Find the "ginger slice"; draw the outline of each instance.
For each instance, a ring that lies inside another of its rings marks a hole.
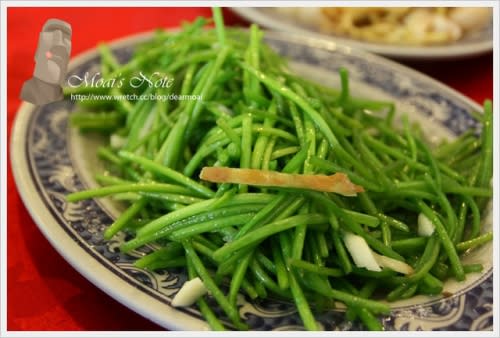
[[[253,169],[248,169],[221,167],[204,167],[201,171],[200,178],[204,180],[216,183],[231,183],[270,187],[278,187],[306,189],[325,192],[331,192],[347,196],[355,196],[359,192],[365,192],[362,187],[351,182],[346,174],[342,173],[337,173],[330,175],[289,174],[272,171]]]

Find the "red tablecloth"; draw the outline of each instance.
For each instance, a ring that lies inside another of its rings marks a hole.
[[[37,228],[22,202],[16,189],[9,162],[7,175],[8,213],[7,241],[8,245],[7,274],[7,329],[36,331],[47,330],[160,330],[161,328],[124,307],[102,292],[80,275],[55,251]],[[210,8],[44,8],[8,8],[7,23],[8,125],[8,135],[10,140],[10,131],[20,103],[19,94],[23,82],[32,76],[34,63],[33,59],[38,39],[38,33],[46,20],[54,17],[70,22],[73,30],[72,56],[95,46],[99,41],[106,41],[159,27],[175,27],[182,21],[193,19],[198,16],[211,16]],[[493,86],[493,63],[492,53],[475,58],[457,61],[415,62],[408,64],[434,77],[480,103],[487,98],[492,98]],[[225,16],[227,24],[245,24],[234,14],[226,9]]]

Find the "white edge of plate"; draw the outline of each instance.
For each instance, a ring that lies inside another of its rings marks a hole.
[[[46,207],[41,200],[34,200],[32,196],[38,194],[34,182],[30,180],[28,163],[25,156],[25,144],[29,114],[33,108],[32,104],[23,102],[20,107],[15,118],[11,136],[10,152],[11,166],[17,189],[23,201],[31,216],[43,234],[60,255],[76,270],[93,284],[116,300],[144,317],[161,326],[171,330],[207,331],[209,328],[206,322],[195,318],[149,296],[117,276],[105,267],[101,265],[90,255],[67,235],[63,228],[50,226],[58,222],[49,212],[45,211]],[[348,46],[326,39],[319,39],[308,36],[291,37],[285,32],[265,32],[275,38],[285,41],[301,41],[308,44],[312,47],[323,48],[329,50],[341,50],[346,53],[358,54],[367,59],[387,64],[396,69],[420,80],[429,82],[443,91],[462,100],[473,109],[478,110],[482,109],[480,105],[452,88],[420,72],[385,58],[362,50],[352,49]],[[111,49],[147,40],[154,33],[150,31],[132,35],[108,42]],[[85,62],[96,55],[97,49],[93,48],[80,54],[72,59],[69,66],[69,71],[75,66]],[[41,214],[36,210],[45,210]]]
[[[280,31],[288,32],[310,36],[319,39],[328,40],[358,49],[366,50],[370,52],[394,58],[409,60],[426,60],[449,59],[470,57],[483,54],[493,50],[493,40],[487,41],[482,41],[465,45],[459,43],[451,45],[424,47],[404,46],[378,44],[366,42],[324,34],[310,30],[299,25],[295,25],[284,19],[280,20],[261,11],[257,8],[251,7],[232,7],[231,9],[241,17],[251,22],[255,22],[262,27]]]

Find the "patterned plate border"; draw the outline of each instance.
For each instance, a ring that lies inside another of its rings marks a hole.
[[[105,203],[92,200],[68,205],[63,197],[68,193],[82,189],[89,185],[82,177],[81,161],[74,147],[75,133],[67,125],[68,114],[74,109],[72,101],[64,101],[38,108],[24,103],[18,114],[13,131],[11,146],[12,167],[19,191],[33,218],[52,245],[83,275],[111,296],[142,315],[169,329],[204,330],[208,328],[195,308],[174,309],[169,306],[171,299],[185,279],[185,274],[176,270],[153,273],[135,268],[132,260],[152,247],[147,247],[127,255],[120,254],[118,247],[124,237],[107,242],[102,239],[102,231],[112,220]],[[402,107],[417,110],[421,119],[441,125],[435,132],[446,130],[453,134],[459,134],[476,123],[466,114],[470,109],[479,110],[479,106],[456,92],[423,75],[390,61],[329,42],[268,33],[266,39],[273,47],[296,63],[308,65],[333,73],[341,66],[349,69],[352,82],[374,88],[402,103]],[[488,260],[486,273],[476,276],[464,287],[454,285],[454,296],[446,299],[427,299],[412,303],[396,304],[392,314],[382,319],[386,330],[491,330],[493,317],[492,304],[492,278],[491,259]],[[290,304],[281,302],[248,303],[242,296],[239,303],[240,312],[254,330],[302,330],[298,315]],[[324,330],[361,330],[360,324],[344,321],[342,310],[327,312],[317,317]],[[113,43],[114,53],[122,60],[129,58],[134,45],[148,38],[148,33]],[[95,51],[91,51],[75,59],[70,66],[71,73],[81,73],[98,65],[99,59]],[[483,253],[491,258],[491,247]]]

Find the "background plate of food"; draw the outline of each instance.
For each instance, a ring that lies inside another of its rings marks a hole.
[[[305,34],[333,41],[394,58],[403,59],[434,59],[467,57],[492,51],[493,43],[493,21],[491,8],[485,7],[434,7],[430,8],[422,7],[306,7],[252,8],[241,7],[232,9],[246,19],[267,28]]]

